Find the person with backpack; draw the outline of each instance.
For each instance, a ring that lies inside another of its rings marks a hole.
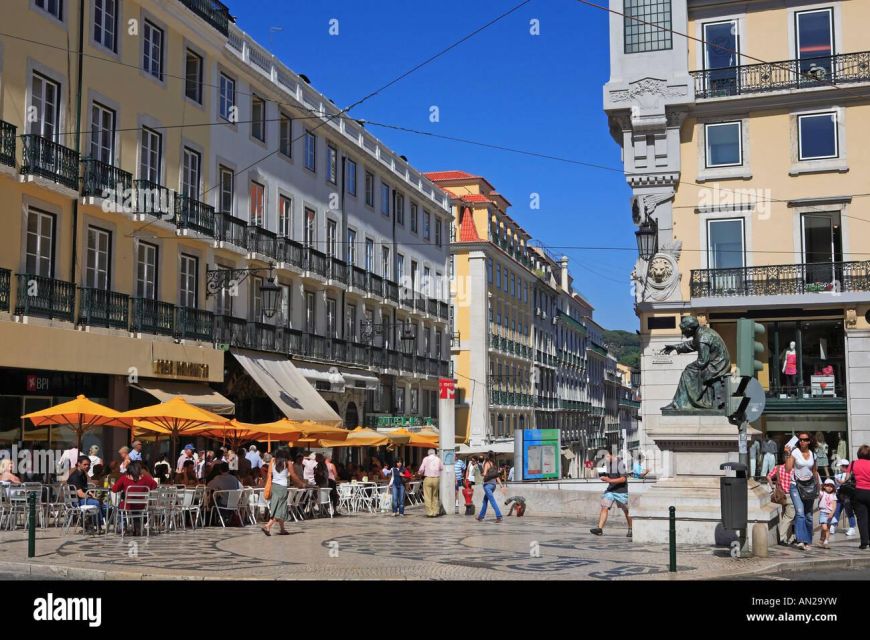
[[[503,519],[497,502],[494,496],[494,492],[499,486],[503,486],[502,477],[502,469],[496,464],[494,452],[489,452],[483,466],[482,470],[483,478],[484,498],[481,511],[477,518],[477,521],[483,521],[486,515],[488,502],[492,506],[496,516],[496,523],[501,523]]]
[[[390,470],[390,478],[388,486],[391,492],[392,508],[393,516],[404,516],[404,510],[406,490],[405,485],[407,481],[404,471],[404,460],[398,459]]]

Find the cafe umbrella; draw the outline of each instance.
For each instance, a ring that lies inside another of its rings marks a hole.
[[[175,397],[165,402],[125,412],[120,416],[133,420],[136,427],[147,430],[167,434],[172,438],[171,451],[176,451],[178,437],[192,433],[199,427],[219,425],[225,425],[230,421],[226,418],[191,404],[179,397]]]
[[[76,435],[76,447],[80,452],[82,436],[85,432],[100,427],[107,427],[132,428],[133,420],[124,416],[122,413],[94,402],[83,395],[78,395],[75,399],[49,408],[23,415],[22,419],[28,419],[37,427],[48,427],[60,425],[69,425]]]

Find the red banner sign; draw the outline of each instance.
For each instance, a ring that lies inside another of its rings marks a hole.
[[[455,382],[453,379],[439,378],[440,399],[444,399],[451,400],[455,399]]]

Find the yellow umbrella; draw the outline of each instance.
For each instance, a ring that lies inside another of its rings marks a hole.
[[[407,445],[410,441],[411,433],[406,429],[400,428],[398,429],[394,429],[387,432],[381,432],[387,436],[394,445]]]
[[[84,432],[97,427],[114,427],[131,428],[134,421],[117,411],[94,402],[82,395],[78,395],[75,399],[40,411],[25,414],[22,418],[30,419],[35,426],[69,425],[76,434],[76,448],[80,449],[82,436]]]
[[[300,438],[302,434],[297,430],[293,429],[291,423],[285,419],[270,423],[246,423],[234,419],[223,425],[208,425],[190,430],[191,433],[217,439],[230,439],[232,448],[237,449],[241,442],[255,440],[260,441],[273,439],[291,442]]]
[[[191,404],[180,397],[175,397],[165,402],[125,412],[120,415],[125,418],[133,419],[136,426],[147,430],[170,435],[172,440],[172,451],[175,451],[179,435],[186,434],[200,427],[208,425],[225,425],[230,421],[226,418]]]
[[[433,447],[437,449],[439,441],[439,434],[431,431],[423,431],[415,432],[400,428],[390,433],[397,437],[408,437],[408,441],[404,443],[407,446],[425,448]]]
[[[320,446],[326,448],[332,447],[353,446],[357,447],[376,446],[382,446],[390,443],[390,439],[385,435],[371,429],[360,426],[349,432],[345,440],[333,440],[321,437]]]

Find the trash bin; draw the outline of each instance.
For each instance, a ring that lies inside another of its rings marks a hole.
[[[731,530],[746,530],[748,517],[748,480],[747,476],[748,465],[736,462],[730,462],[720,465],[720,469],[730,473],[720,478],[720,494],[722,523],[724,529]]]

